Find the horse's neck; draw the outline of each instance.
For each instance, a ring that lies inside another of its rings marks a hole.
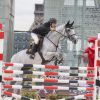
[[[58,45],[59,39],[61,35],[56,32],[51,33],[53,32],[49,32],[48,36],[46,37],[56,45]]]
[[[49,32],[47,36],[54,44],[58,45],[59,41],[59,40],[62,36],[64,27],[64,25],[60,25],[62,26],[58,26],[56,30],[58,32],[53,31],[55,32]]]
[[[57,48],[56,46],[58,46],[59,41],[62,36],[62,32],[64,27],[63,26],[65,25],[62,25],[58,27],[57,28],[55,32],[49,32],[46,37],[45,37],[43,42],[43,46],[41,50],[41,52],[46,53],[49,51],[50,52],[56,52]],[[56,33],[56,31],[57,31],[57,32]],[[58,32],[59,32],[59,33],[58,34]]]

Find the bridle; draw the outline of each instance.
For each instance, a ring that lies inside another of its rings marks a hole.
[[[70,35],[68,34],[67,37],[68,38],[70,39],[72,36],[77,35],[75,33]],[[69,32],[69,29],[75,29],[73,27],[68,29],[67,29],[65,28],[66,33],[69,33],[68,30]]]

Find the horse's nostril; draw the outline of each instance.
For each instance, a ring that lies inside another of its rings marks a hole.
[[[79,41],[77,40],[75,40],[74,43],[75,44]]]

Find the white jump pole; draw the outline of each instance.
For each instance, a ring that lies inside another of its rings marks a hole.
[[[2,69],[3,57],[3,49],[4,37],[4,32],[2,31],[2,27],[0,27],[0,100],[2,100],[2,96],[1,98],[2,92]],[[0,26],[2,25],[1,23]]]

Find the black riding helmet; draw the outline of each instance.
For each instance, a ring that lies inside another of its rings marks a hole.
[[[57,20],[54,18],[50,18],[48,22],[51,24],[53,23],[57,23]]]

